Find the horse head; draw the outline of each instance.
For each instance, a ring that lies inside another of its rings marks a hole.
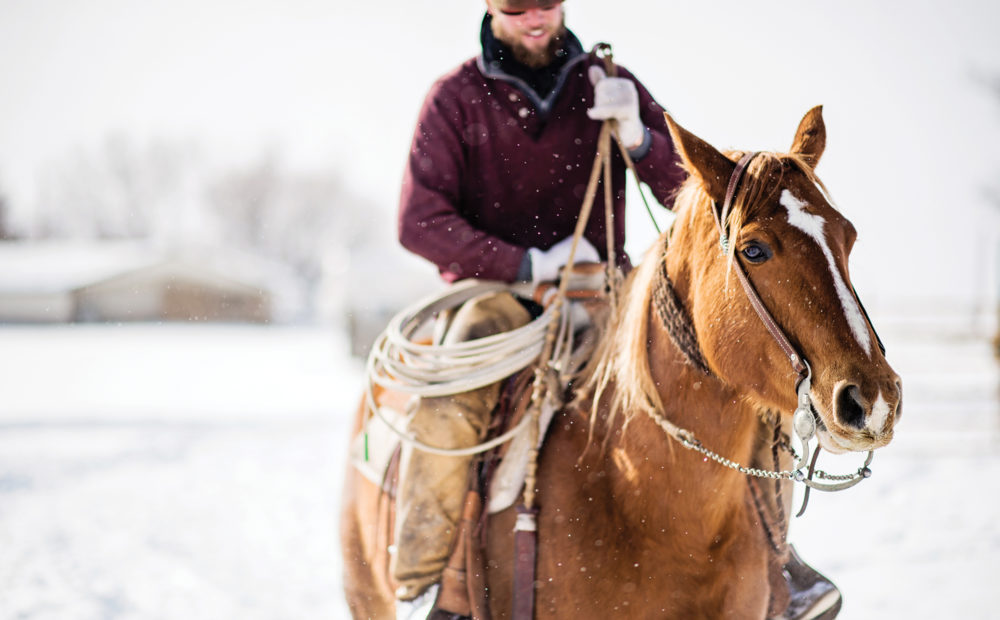
[[[740,392],[760,410],[790,413],[796,408],[797,373],[789,362],[789,356],[769,333],[733,271],[740,269],[796,352],[805,359],[811,371],[810,394],[821,446],[834,453],[870,450],[888,444],[901,413],[901,386],[899,377],[887,363],[879,341],[852,286],[847,262],[857,235],[854,226],[837,209],[815,171],[827,141],[820,106],[809,111],[799,125],[789,153],[759,153],[750,160],[734,192],[729,186],[743,152],[721,152],[666,117],[689,179],[679,193],[675,208],[677,214],[665,259],[677,292],[688,310],[704,359],[711,373]],[[732,205],[729,213],[721,212],[729,191]],[[720,244],[720,220],[725,243]]]

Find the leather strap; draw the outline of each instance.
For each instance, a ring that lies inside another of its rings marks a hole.
[[[713,215],[720,233],[720,242],[724,252],[728,252],[728,219],[733,200],[738,189],[739,183],[746,168],[752,160],[760,152],[752,152],[746,154],[740,159],[729,180],[725,197],[721,213],[718,213],[713,207]]]
[[[520,504],[517,508],[517,519],[514,535],[514,581],[512,619],[517,620],[532,620],[534,615],[536,554],[537,550],[537,528],[536,523],[537,509],[529,508]]]
[[[798,353],[766,307],[750,282],[740,262],[734,256],[733,268],[753,308],[773,338],[789,360],[793,368],[800,378],[804,378],[808,372],[806,363]],[[760,152],[752,152],[744,155],[739,161],[730,178],[721,213],[717,212],[714,208],[712,210],[720,236],[720,242],[724,252],[728,252],[728,218],[732,203],[737,192],[744,172],[752,160]]]
[[[778,325],[775,320],[762,301],[750,282],[742,266],[734,260],[734,267],[738,277],[752,306],[775,341],[789,359],[792,367],[800,377],[805,377],[807,373],[807,366],[787,337]]]
[[[875,337],[878,346],[883,356],[886,352],[884,344],[878,334],[860,298],[857,293],[856,289],[852,285],[852,292],[865,318]]]

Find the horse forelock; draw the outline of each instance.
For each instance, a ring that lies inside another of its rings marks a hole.
[[[731,240],[728,250],[731,262],[738,246],[740,233],[747,224],[762,217],[764,209],[774,204],[783,189],[787,187],[787,175],[796,170],[804,175],[807,182],[817,187],[828,197],[828,191],[804,158],[800,155],[793,153],[760,152],[751,162],[745,173],[732,205],[727,227]],[[734,161],[738,161],[745,153],[740,151],[732,151],[725,154]]]

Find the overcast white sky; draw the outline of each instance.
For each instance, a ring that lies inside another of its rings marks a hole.
[[[774,0],[769,2],[632,0],[628,1],[566,0],[567,22],[587,47],[602,39],[613,43],[617,60],[632,69],[681,123],[718,146],[785,150],[800,116],[814,104],[824,104],[829,146],[819,171],[839,206],[861,231],[851,267],[856,286],[870,307],[891,300],[951,296],[979,302],[996,296],[1000,209],[986,200],[988,188],[999,188],[1000,97],[981,82],[1000,75],[1000,4],[989,0],[863,1]],[[32,202],[39,168],[80,148],[97,150],[111,132],[141,141],[158,138],[197,141],[220,162],[254,159],[266,148],[280,152],[288,165],[338,169],[347,182],[388,211],[394,209],[403,162],[420,102],[432,79],[477,52],[482,2],[470,0],[351,2],[307,0],[89,0],[0,0],[0,190],[9,195],[18,216],[24,216]],[[642,226],[640,202],[629,230]]]

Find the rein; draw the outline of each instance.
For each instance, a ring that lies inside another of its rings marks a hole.
[[[514,529],[515,560],[512,617],[516,620],[529,620],[535,616],[535,577],[537,553],[537,519],[538,509],[535,504],[542,404],[552,396],[552,376],[556,372],[551,354],[556,338],[555,320],[550,324],[542,352],[535,367],[530,413],[524,419],[530,419],[529,432],[531,450],[529,454],[522,504],[517,507],[517,517]],[[613,222],[612,171],[612,138],[617,146],[626,165],[634,176],[647,210],[652,218],[652,212],[641,189],[638,173],[625,145],[621,140],[615,120],[604,120],[599,134],[593,167],[578,218],[569,255],[560,277],[559,287],[551,306],[556,318],[560,314],[567,295],[566,291],[578,244],[584,233],[596,195],[598,182],[603,175],[606,238],[607,248],[607,293],[611,307],[617,307],[617,293],[622,276],[616,265]],[[597,43],[592,54],[603,62],[607,76],[616,76],[617,72],[609,43]]]

